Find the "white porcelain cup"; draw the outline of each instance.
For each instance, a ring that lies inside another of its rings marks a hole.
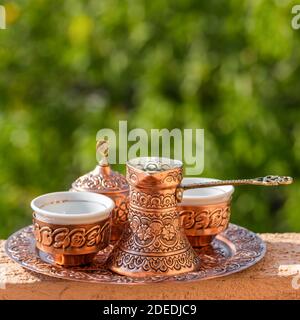
[[[182,225],[189,240],[193,247],[200,247],[209,245],[216,235],[223,231],[227,228],[230,219],[231,207],[231,199],[234,191],[234,187],[230,185],[226,186],[220,186],[203,188],[191,189],[184,192],[181,203],[178,204],[178,209]],[[202,178],[183,178],[182,183],[185,184],[190,184],[216,180],[218,179]]]
[[[68,191],[45,194],[36,198],[30,203],[33,210],[33,222],[37,249],[52,255],[54,262],[61,265],[72,266],[90,263],[99,250],[101,250],[108,246],[110,238],[111,224],[111,213],[114,208],[115,204],[109,197],[95,193],[83,192],[70,192]]]

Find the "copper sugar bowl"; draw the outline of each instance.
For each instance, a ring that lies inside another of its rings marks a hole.
[[[167,158],[145,157],[132,159],[127,162],[127,180],[130,186],[128,221],[129,221],[120,240],[114,248],[107,262],[110,269],[118,274],[138,277],[149,276],[159,276],[157,275],[169,276],[197,270],[200,265],[200,260],[188,240],[181,225],[177,208],[177,202],[181,200],[182,190],[177,188],[181,182],[182,176],[182,162],[177,160],[172,160]]]
[[[94,170],[78,178],[72,185],[71,191],[86,191],[105,195],[111,198],[115,203],[115,207],[112,213],[111,242],[114,243],[120,239],[126,223],[128,214],[128,204],[129,186],[126,180],[125,176],[111,169],[108,160],[108,142],[105,140],[98,140],[96,147],[96,151],[102,158]]]

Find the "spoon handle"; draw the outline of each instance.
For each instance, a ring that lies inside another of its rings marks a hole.
[[[192,184],[180,184],[179,188],[185,190],[199,188],[211,187],[215,186],[230,185],[236,186],[241,185],[251,185],[270,186],[287,185],[293,183],[293,179],[292,177],[284,176],[278,176],[268,175],[268,176],[249,179],[224,180],[205,181],[203,182]]]

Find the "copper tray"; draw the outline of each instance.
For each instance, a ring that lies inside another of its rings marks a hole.
[[[211,246],[196,250],[202,261],[200,270],[196,272],[191,272],[180,275],[172,276],[161,276],[138,278],[118,275],[106,269],[105,268],[105,262],[108,255],[112,248],[112,246],[98,253],[95,260],[92,265],[85,267],[80,267],[66,268],[55,265],[48,255],[38,253],[35,247],[35,243],[32,226],[25,227],[10,236],[6,243],[5,248],[9,257],[25,268],[38,273],[67,280],[71,280],[98,283],[127,284],[143,284],[166,281],[174,281],[181,282],[196,280],[201,280],[224,276],[246,269],[255,264],[262,259],[266,251],[266,246],[262,239],[252,232],[246,229],[236,225],[230,224],[227,230],[216,237]]]

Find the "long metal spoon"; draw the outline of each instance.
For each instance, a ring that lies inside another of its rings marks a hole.
[[[292,183],[293,183],[293,178],[288,176],[280,176],[268,175],[268,176],[249,179],[224,180],[220,180],[206,181],[201,182],[192,184],[185,184],[183,183],[178,186],[178,189],[186,190],[191,189],[211,187],[217,186],[230,185],[236,186],[241,185],[250,185],[269,186],[288,185]]]

